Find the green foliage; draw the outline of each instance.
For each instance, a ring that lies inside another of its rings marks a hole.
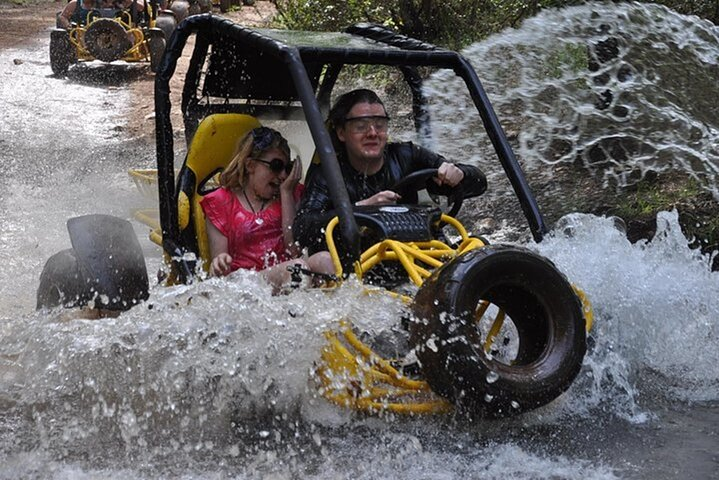
[[[624,202],[617,205],[617,215],[628,218],[635,217],[644,217],[648,216],[653,217],[658,211],[665,210],[670,210],[678,204],[686,203],[689,199],[696,197],[702,193],[702,189],[697,181],[693,179],[689,179],[684,182],[680,182],[672,188],[668,188],[661,182],[656,182],[648,181],[639,183],[634,193],[626,196]]]
[[[453,49],[458,50],[489,35],[510,27],[519,27],[522,21],[547,8],[558,8],[585,3],[585,0],[343,0],[275,0],[278,12],[276,21],[278,26],[290,29],[320,31],[340,31],[350,25],[360,22],[370,22],[386,25],[406,35]],[[694,14],[717,23],[719,19],[719,0],[660,0],[659,2],[684,14]]]
[[[559,78],[566,67],[572,72],[579,72],[586,71],[588,67],[588,63],[587,46],[583,44],[563,44],[561,49],[552,51],[542,66],[547,77]]]
[[[360,22],[370,22],[388,25],[389,11],[385,8],[383,0],[347,0],[343,1],[331,0],[276,0],[277,13],[276,22],[281,26],[288,29],[319,31],[340,31],[350,25]]]
[[[575,0],[386,0],[348,0],[344,2],[336,0],[276,0],[279,26],[292,29],[323,31],[339,31],[352,24],[359,22],[372,22],[389,26],[406,35],[450,48],[458,49],[507,27],[517,27],[523,19],[534,15],[543,8],[581,3]]]
[[[661,0],[657,2],[666,6],[682,14],[691,15],[695,15],[708,20],[715,24],[719,24],[719,0]]]

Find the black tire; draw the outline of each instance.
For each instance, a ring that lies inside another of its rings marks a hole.
[[[66,74],[74,58],[74,46],[71,44],[68,31],[59,29],[51,31],[50,48],[50,63],[53,74],[60,76]]]
[[[442,267],[424,283],[417,295],[413,307],[415,321],[410,323],[411,340],[417,351],[424,375],[434,391],[454,402],[462,412],[484,418],[498,418],[516,415],[549,403],[568,389],[580,370],[586,349],[585,323],[580,302],[567,280],[550,261],[528,250],[512,246],[491,245],[469,252]],[[475,310],[482,299],[506,312],[505,326],[514,333],[516,349],[508,358],[485,354],[483,336],[475,318]]]
[[[132,45],[127,36],[126,30],[120,23],[108,18],[99,18],[91,23],[86,30],[84,37],[85,46],[89,53],[96,59],[109,62],[122,58]]]
[[[52,256],[46,263],[41,274],[39,287],[37,293],[37,308],[50,308],[61,305],[68,307],[77,307],[91,304],[96,308],[117,311],[124,311],[149,297],[149,284],[143,253],[131,224],[125,220],[106,215],[88,215],[68,220],[67,225],[73,248],[62,251]]]
[[[200,13],[210,13],[212,10],[212,1],[210,0],[197,0],[200,9]]]
[[[86,280],[79,267],[74,249],[70,248],[59,252],[48,259],[41,274],[39,286],[36,295],[36,309],[53,308],[61,305],[68,308],[84,305],[90,301],[89,289]]]
[[[160,29],[163,33],[166,42],[170,40],[171,36],[175,29],[177,25],[177,21],[175,16],[173,12],[169,11],[161,11],[156,20],[155,27]]]
[[[231,0],[220,0],[220,11],[221,13],[225,13],[229,11],[231,7]]]
[[[166,47],[166,42],[162,34],[159,31],[157,35],[151,35],[148,41],[148,45],[150,56],[150,68],[153,73],[157,72]]]
[[[182,22],[186,18],[190,15],[190,3],[185,0],[175,0],[170,4],[169,9],[173,12],[175,17],[178,24]]]

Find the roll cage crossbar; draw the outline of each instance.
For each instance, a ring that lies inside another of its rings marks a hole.
[[[380,26],[364,24],[355,25],[342,33],[326,33],[252,29],[235,24],[221,17],[204,14],[189,17],[178,26],[169,41],[157,73],[155,83],[156,138],[160,216],[164,250],[174,257],[187,253],[180,240],[175,182],[173,133],[170,117],[171,105],[169,84],[189,36],[195,34],[195,42],[184,84],[181,106],[188,145],[200,120],[211,113],[244,113],[263,118],[304,119],[308,125],[332,199],[339,216],[341,237],[353,260],[359,258],[359,232],[334,149],[324,121],[329,106],[332,89],[343,66],[347,64],[364,64],[398,66],[412,91],[415,125],[421,138],[426,138],[429,131],[429,117],[426,100],[422,92],[422,80],[415,67],[448,68],[464,80],[501,164],[517,196],[535,240],[540,241],[547,230],[536,202],[478,77],[468,61],[460,54],[400,35]]]

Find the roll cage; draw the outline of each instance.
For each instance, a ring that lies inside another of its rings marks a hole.
[[[398,66],[412,93],[415,127],[422,138],[426,138],[431,126],[426,99],[422,91],[422,79],[416,67],[430,67],[453,70],[465,83],[501,164],[515,192],[535,240],[540,242],[547,230],[538,206],[479,79],[469,62],[460,54],[398,34],[384,27],[368,24],[358,24],[340,32],[310,32],[258,29],[241,26],[221,17],[205,14],[189,17],[177,27],[167,46],[155,79],[156,142],[160,217],[163,250],[172,258],[182,258],[188,251],[179,234],[177,205],[178,193],[175,180],[173,131],[170,117],[171,105],[169,84],[189,37],[195,35],[194,47],[183,87],[181,106],[188,146],[201,119],[213,113],[244,113],[263,119],[298,119],[307,122],[340,222],[340,234],[350,256],[356,259],[360,255],[359,231],[333,146],[325,124],[331,94],[343,66],[360,64]]]

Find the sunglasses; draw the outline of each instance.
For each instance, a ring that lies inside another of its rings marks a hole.
[[[389,121],[389,116],[363,116],[360,117],[345,118],[345,123],[348,129],[353,133],[363,134],[368,132],[372,128],[379,133],[387,132]]]
[[[294,165],[294,161],[290,161],[286,163],[280,158],[274,158],[268,161],[256,158],[252,159],[256,161],[267,165],[268,167],[273,173],[278,174],[284,172],[289,175],[292,170]]]

